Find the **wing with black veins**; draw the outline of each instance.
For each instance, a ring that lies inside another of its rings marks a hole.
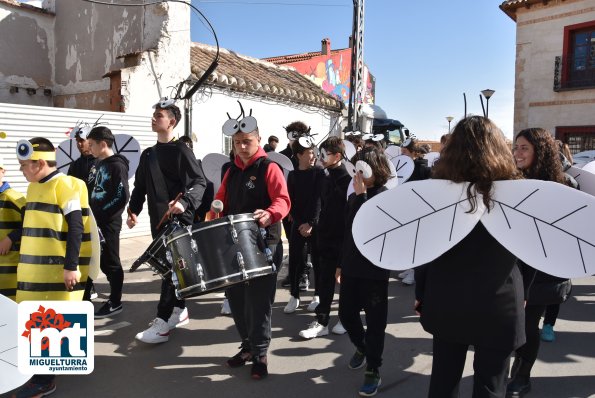
[[[352,230],[355,243],[361,253],[374,264],[385,269],[400,270],[412,268],[432,261],[451,248],[471,232],[486,210],[482,202],[478,197],[476,211],[468,214],[469,204],[467,198],[467,183],[458,184],[445,180],[423,180],[400,185],[393,189],[384,192],[367,201],[359,210],[354,220]]]
[[[494,206],[490,213],[486,212],[481,220],[490,234],[512,253],[527,264],[548,274],[566,278],[587,276],[595,273],[595,197],[559,183],[535,180],[496,181],[493,193]]]

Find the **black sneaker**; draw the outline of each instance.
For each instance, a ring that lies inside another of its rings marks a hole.
[[[362,368],[364,365],[366,361],[365,353],[364,353],[358,349],[357,349],[350,360],[348,367],[353,370]]]
[[[368,397],[376,395],[378,389],[381,384],[381,378],[378,369],[367,369],[365,373],[364,382],[359,391],[359,395]]]
[[[56,385],[52,382],[45,384],[38,384],[30,382],[24,386],[20,389],[17,392],[13,397],[19,398],[42,397],[48,396],[56,391]]]
[[[531,390],[531,385],[529,376],[522,376],[517,374],[507,386],[506,397],[509,398],[521,398]]]
[[[257,380],[261,380],[267,377],[268,375],[267,360],[267,356],[262,356],[254,358],[254,359],[251,371],[251,375],[252,379]]]
[[[291,286],[291,282],[290,281],[289,276],[288,276],[282,280],[281,285],[283,287],[289,287]]]
[[[114,306],[110,300],[108,300],[95,314],[94,318],[99,319],[112,316],[122,312],[123,307],[121,303],[118,305]]]

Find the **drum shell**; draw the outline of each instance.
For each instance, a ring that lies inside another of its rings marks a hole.
[[[172,263],[167,259],[166,250],[166,245],[167,237],[176,231],[183,230],[185,229],[177,222],[171,222],[163,227],[151,244],[149,246],[141,257],[142,262],[149,264],[150,267],[161,276],[164,277],[170,273],[172,269]]]
[[[274,273],[273,268],[269,263],[265,254],[266,244],[260,233],[258,225],[251,214],[238,214],[207,222],[196,224],[190,233],[188,229],[176,231],[169,235],[167,242],[167,247],[173,258],[174,283],[179,298],[187,298],[204,294],[258,277]],[[244,271],[240,265],[239,256],[243,259]],[[235,242],[233,229],[237,238]]]

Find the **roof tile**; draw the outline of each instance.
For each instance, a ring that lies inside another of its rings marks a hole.
[[[343,105],[341,101],[326,92],[310,80],[299,73],[293,68],[276,65],[270,62],[244,56],[225,49],[220,49],[219,62],[217,69],[209,78],[206,83],[217,87],[250,93],[261,96],[273,97],[282,100],[304,105],[318,107],[334,111],[339,111]],[[200,43],[192,43],[191,50],[191,72],[197,78],[202,76],[212,61],[216,53],[216,47]]]

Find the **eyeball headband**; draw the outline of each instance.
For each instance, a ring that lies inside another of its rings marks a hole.
[[[258,128],[257,124],[257,120],[252,116],[251,117],[252,111],[251,109],[249,116],[245,116],[245,113],[242,104],[238,101],[241,110],[241,114],[237,118],[233,118],[227,113],[229,119],[223,124],[222,129],[223,134],[227,136],[232,136],[239,132],[246,133],[250,133],[254,131]],[[240,120],[238,119],[243,118]]]
[[[17,142],[16,152],[18,160],[38,160],[42,159],[48,161],[56,161],[56,151],[40,151],[35,149],[40,146],[37,144],[31,144],[31,142],[27,140],[21,140]]]
[[[152,108],[155,109],[158,107],[164,109],[162,108],[166,108],[169,106],[174,105],[175,101],[174,99],[169,99],[166,97],[162,97],[158,103],[154,104]]]
[[[380,133],[381,134],[375,134],[367,133],[362,136],[362,138],[364,141],[371,140],[377,142],[382,140],[383,138],[384,140],[384,134]]]

